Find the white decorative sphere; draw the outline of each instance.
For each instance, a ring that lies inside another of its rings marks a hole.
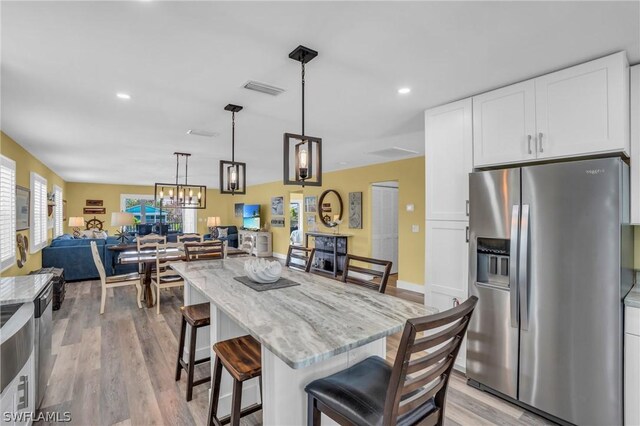
[[[276,282],[281,277],[282,271],[282,265],[277,261],[268,261],[261,258],[257,259],[247,260],[244,264],[244,270],[247,275],[252,281],[263,284]]]

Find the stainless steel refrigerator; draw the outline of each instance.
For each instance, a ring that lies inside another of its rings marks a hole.
[[[542,411],[555,420],[576,424],[618,425],[623,423],[623,298],[632,286],[633,252],[632,228],[627,225],[629,213],[628,167],[620,158],[605,158],[470,173],[470,253],[469,294],[479,298],[468,332],[466,371],[470,384]]]

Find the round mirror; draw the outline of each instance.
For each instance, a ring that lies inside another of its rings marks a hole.
[[[323,224],[328,227],[335,227],[342,221],[343,211],[343,202],[338,192],[330,189],[323,192],[320,197],[318,203],[318,213]]]

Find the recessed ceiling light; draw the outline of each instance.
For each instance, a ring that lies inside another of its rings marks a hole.
[[[116,97],[117,96],[120,99],[128,100],[132,98],[131,97],[129,94],[125,93],[117,93]]]
[[[403,88],[398,89],[398,93],[401,94],[407,94],[411,92],[411,89],[407,87],[403,87]]]

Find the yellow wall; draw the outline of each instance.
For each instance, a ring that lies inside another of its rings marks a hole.
[[[409,159],[332,172],[323,173],[323,188],[313,187],[285,186],[280,182],[249,186],[246,195],[225,196],[228,200],[226,217],[232,219],[232,224],[241,225],[241,219],[233,216],[234,203],[261,204],[262,223],[270,224],[271,217],[270,208],[271,196],[285,196],[285,228],[271,228],[273,235],[273,249],[275,253],[285,254],[289,243],[289,218],[288,209],[290,193],[302,191],[305,196],[314,195],[318,197],[325,189],[333,189],[339,192],[344,204],[343,223],[340,227],[340,232],[353,235],[349,242],[349,253],[371,256],[371,183],[396,180],[399,184],[399,280],[420,285],[424,285],[425,197],[425,161],[423,156]],[[348,192],[363,192],[363,229],[348,229]],[[329,232],[334,231],[321,225],[320,218],[316,215],[316,220],[319,230]],[[419,225],[420,229],[419,233],[411,233],[412,224]],[[407,212],[405,208],[406,204],[414,204],[414,212]],[[306,227],[306,213],[303,225]]]
[[[16,184],[30,189],[30,172],[35,172],[47,179],[48,191],[52,191],[53,185],[57,185],[63,189],[63,198],[67,199],[67,191],[65,181],[56,174],[35,157],[28,152],[6,134],[0,131],[0,153],[16,162]],[[15,265],[1,273],[2,276],[9,276],[24,275],[34,270],[41,268],[41,250],[36,253],[27,253],[28,259],[23,268],[19,268]],[[17,232],[26,236],[31,240],[28,230]],[[53,237],[51,228],[48,232],[49,238]]]

